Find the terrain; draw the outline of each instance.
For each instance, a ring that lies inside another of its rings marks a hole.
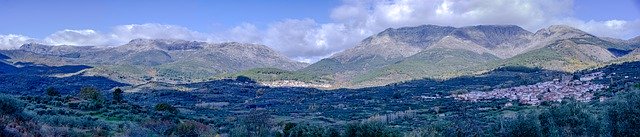
[[[484,25],[461,27],[424,25],[414,27],[390,28],[363,40],[353,47],[311,64],[296,62],[263,45],[236,43],[210,43],[191,41],[159,39],[135,39],[124,45],[113,47],[75,46],[58,46],[33,44],[26,44],[15,50],[4,50],[0,52],[8,57],[9,62],[29,62],[51,66],[72,65],[84,65],[93,67],[83,72],[83,75],[104,76],[116,81],[138,85],[158,82],[175,84],[201,82],[243,76],[249,77],[265,85],[324,88],[329,89],[370,87],[423,78],[446,79],[461,76],[481,74],[505,66],[522,66],[569,72],[591,69],[615,63],[638,60],[640,42],[638,38],[626,40],[604,37],[598,37],[568,26],[557,25],[530,32],[518,26],[510,25]]]
[[[639,48],[637,41],[632,39],[624,40],[609,38],[601,38],[568,26],[551,26],[532,33],[517,26],[507,25],[484,25],[456,28],[452,27],[428,25],[413,27],[391,28],[367,38],[354,47],[310,65],[300,71],[334,78],[337,83],[343,82],[356,87],[381,85],[414,79],[427,78],[445,79],[459,76],[476,74],[492,70],[501,66],[518,66],[537,67],[545,69],[572,72],[585,69],[594,68],[627,59],[630,52]]]
[[[93,66],[84,73],[87,75],[104,76],[118,81],[135,84],[140,84],[152,81],[157,81],[173,83],[182,83],[208,80],[217,75],[236,72],[253,68],[261,68],[268,67],[286,70],[295,70],[306,66],[306,64],[290,60],[279,53],[265,46],[230,42],[213,44],[202,42],[160,39],[156,40],[144,39],[135,39],[124,45],[115,47],[71,46],[55,46],[32,43],[23,45],[18,50],[5,50],[0,52],[8,57],[10,62],[30,62],[52,66],[75,65]]]
[[[137,39],[121,46],[109,47],[26,44],[19,49],[0,51],[0,119],[0,136],[327,136],[599,136],[638,136],[640,121],[635,114],[640,113],[640,60],[639,38],[627,40],[598,37],[568,26],[551,26],[533,33],[513,25],[484,25],[455,28],[446,26],[424,25],[415,27],[391,28],[365,39],[356,46],[312,64],[295,62],[263,45],[236,43],[209,43],[183,40]]]
[[[522,128],[541,126],[558,126],[558,132],[532,130],[541,134],[578,135],[607,135],[617,133],[618,129],[610,129],[605,126],[615,119],[605,115],[620,109],[610,103],[632,99],[640,100],[626,95],[635,93],[640,86],[639,61],[606,66],[601,68],[573,73],[524,67],[503,67],[479,75],[458,77],[446,80],[422,79],[371,88],[323,90],[313,88],[277,87],[264,86],[246,77],[185,84],[171,84],[162,86],[189,88],[188,92],[179,90],[150,88],[146,90],[118,94],[112,87],[126,86],[102,77],[75,76],[77,80],[53,77],[49,74],[61,73],[56,67],[15,67],[18,71],[3,73],[0,77],[8,77],[17,82],[33,82],[31,77],[10,77],[27,71],[52,70],[45,73],[29,73],[49,80],[44,82],[60,87],[37,88],[5,82],[1,86],[16,92],[3,92],[0,103],[3,108],[3,135],[36,135],[81,136],[101,135],[110,136],[187,136],[191,135],[208,136],[278,136],[295,134],[310,134],[350,136],[354,134],[398,136],[421,136],[425,134],[476,136],[514,135],[525,130],[514,127],[519,122],[527,123]],[[538,116],[538,112],[554,114],[550,119],[560,121],[565,117],[576,115],[590,119],[569,125],[535,125],[530,117]],[[540,103],[531,103],[528,98],[511,98],[510,92],[495,92],[495,90],[528,87],[534,86],[546,89],[522,89],[527,91],[510,91],[514,93],[540,92],[541,96],[534,96]],[[496,96],[470,100],[459,97],[476,95],[476,93],[496,93]],[[602,85],[598,90],[579,90],[583,84]],[[582,125],[602,124],[593,131],[583,131]],[[555,92],[555,88],[578,88],[570,93]],[[7,107],[16,108],[15,112],[5,112]],[[541,86],[550,82],[559,84],[547,87]],[[566,97],[556,98],[546,98],[553,95]],[[575,82],[571,84],[561,84],[565,81]],[[70,72],[82,70],[70,68]],[[581,98],[583,94],[591,97]]]

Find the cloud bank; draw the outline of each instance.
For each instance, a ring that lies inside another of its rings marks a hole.
[[[26,36],[18,35],[0,35],[0,48],[5,49],[17,48],[22,44],[30,42],[37,42],[54,45],[120,45],[136,38],[161,39],[180,39],[213,42],[221,42],[232,41],[261,44],[267,45],[293,59],[306,62],[313,62],[354,46],[362,39],[388,28],[393,28],[431,24],[457,27],[486,24],[507,24],[518,25],[530,31],[534,31],[552,25],[562,24],[572,26],[598,36],[612,37],[626,39],[640,35],[640,19],[632,20],[621,20],[617,19],[605,20],[580,20],[572,16],[574,5],[573,0],[504,0],[482,1],[460,0],[389,0],[385,1],[367,0],[344,0],[342,4],[334,8],[329,16],[333,20],[329,23],[319,23],[312,19],[286,19],[269,24],[264,29],[250,23],[245,23],[221,32],[211,32],[205,33],[191,30],[182,26],[150,23],[146,24],[134,24],[115,26],[110,32],[99,32],[91,29],[79,30],[64,30],[56,32],[41,40],[37,40]]]

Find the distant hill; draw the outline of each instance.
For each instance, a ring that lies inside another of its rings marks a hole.
[[[363,40],[358,45],[308,66],[300,71],[321,76],[333,77],[337,83],[346,83],[357,86],[374,86],[421,78],[431,78],[444,79],[458,76],[482,73],[503,66],[523,66],[570,72],[604,65],[625,58],[630,58],[630,54],[639,47],[638,38],[627,40],[623,40],[611,38],[601,38],[571,27],[559,25],[551,26],[533,33],[514,25],[484,25],[455,28],[446,26],[424,25],[415,27],[391,28]]]
[[[181,82],[202,81],[220,74],[237,72],[254,68],[276,68],[286,70],[295,70],[305,67],[307,64],[291,60],[279,53],[263,45],[248,44],[232,42],[226,43],[210,43],[191,41],[159,39],[135,39],[124,45],[115,47],[71,46],[55,46],[36,44],[24,44],[20,49],[0,51],[11,58],[15,62],[32,62],[36,63],[56,66],[63,65],[87,65],[95,67],[88,72],[89,74],[105,76],[131,83],[142,83],[148,80],[170,82]]]

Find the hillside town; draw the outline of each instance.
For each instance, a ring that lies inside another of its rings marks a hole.
[[[264,86],[273,87],[301,87],[318,88],[329,88],[333,87],[329,84],[320,84],[304,82],[300,81],[290,80],[277,80],[279,81],[265,82],[261,82],[260,84]]]
[[[489,91],[473,91],[468,93],[453,95],[455,99],[459,100],[472,101],[474,102],[482,100],[501,99],[505,98],[511,100],[516,100],[523,104],[538,105],[545,101],[552,101],[559,102],[566,98],[572,98],[578,101],[586,102],[591,100],[594,97],[592,92],[602,89],[607,88],[607,86],[600,84],[595,84],[589,81],[602,77],[604,73],[598,72],[590,74],[586,75],[578,79],[574,80],[570,78],[555,79],[552,81],[543,82],[531,85],[527,85],[508,88],[496,89]]]

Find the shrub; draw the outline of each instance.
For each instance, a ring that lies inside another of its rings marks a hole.
[[[602,125],[602,123],[598,121],[594,114],[587,112],[586,106],[582,104],[575,101],[571,101],[558,106],[553,106],[549,109],[543,110],[538,119],[542,129],[542,135],[545,136],[598,136],[600,133],[600,129],[598,125]]]
[[[270,129],[272,123],[271,122],[272,117],[267,111],[263,110],[251,110],[247,115],[243,117],[242,121],[246,128],[250,131],[250,135],[253,136],[264,136],[269,134],[269,127]]]
[[[119,103],[123,102],[123,95],[121,94],[125,93],[119,88],[116,88],[112,94],[113,96],[113,101],[117,103]]]
[[[82,87],[80,93],[80,97],[88,100],[99,101],[103,99],[103,97],[102,95],[96,88],[92,87]]]
[[[173,135],[181,137],[186,137],[205,136],[214,136],[215,134],[208,126],[198,122],[194,121],[187,121],[177,125],[173,130]]]
[[[250,136],[250,133],[246,126],[237,126],[233,128],[229,131],[230,136],[233,137],[246,137]]]
[[[310,125],[308,124],[299,124],[297,125],[286,132],[285,131],[285,136],[290,137],[322,137],[324,133],[324,129],[322,127]]]
[[[236,79],[236,81],[244,83],[256,83],[255,81],[250,78],[246,76],[237,76]]]
[[[46,89],[45,94],[49,96],[60,96],[60,94],[55,88],[51,87],[50,87]]]
[[[536,116],[534,115],[536,114],[519,114],[516,119],[509,121],[505,127],[507,128],[505,137],[506,136],[529,137],[537,137],[542,136],[541,134],[541,130],[540,121],[538,121]]]
[[[611,105],[607,110],[607,114],[606,116],[609,122],[608,129],[611,133],[611,136],[640,136],[640,118],[638,118],[638,114],[640,114],[640,94],[637,90],[626,94],[619,95],[619,97],[611,101]]]
[[[142,126],[154,132],[164,135],[170,135],[171,128],[175,126],[176,124],[176,123],[170,120],[154,119],[150,119],[142,122],[141,125]]]
[[[73,128],[90,129],[98,128],[107,130],[111,128],[110,127],[106,122],[99,120],[98,119],[86,116],[80,117],[73,116],[51,115],[46,115],[38,117],[38,121],[57,127],[69,127]]]
[[[160,103],[158,104],[154,107],[156,111],[164,111],[169,112],[175,114],[180,112],[177,109],[171,105],[167,103]]]
[[[353,124],[349,124],[346,126],[345,135],[351,137],[399,137],[400,133],[396,130],[387,127],[382,124],[378,123],[351,123]]]
[[[412,131],[406,136],[413,137],[434,137],[449,136],[453,136],[454,134],[451,129],[456,129],[457,127],[449,122],[445,121],[437,121],[432,123],[426,127]]]
[[[194,124],[188,123],[180,123],[174,128],[173,135],[183,137],[194,137],[199,135],[196,132],[196,128]]]
[[[0,93],[0,114],[5,115],[12,115],[23,111],[24,103],[12,97],[5,95],[1,95]]]

